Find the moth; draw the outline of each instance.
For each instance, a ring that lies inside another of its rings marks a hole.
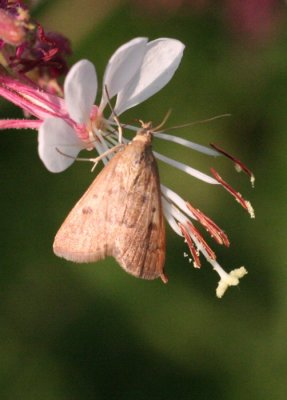
[[[152,151],[152,136],[151,123],[143,124],[141,128],[131,142],[114,156],[98,175],[85,193],[71,211],[55,236],[53,248],[55,254],[73,262],[85,263],[94,262],[112,255],[126,272],[139,278],[151,280],[160,277],[165,284],[167,280],[164,270],[166,238],[161,197],[159,174],[157,164]]]

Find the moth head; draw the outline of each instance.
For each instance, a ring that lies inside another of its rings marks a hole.
[[[134,139],[132,140],[137,141],[142,141],[149,144],[152,140],[153,132],[152,126],[152,122],[150,122],[144,123],[144,122],[140,120],[141,125],[141,129],[138,130],[136,135]]]
[[[169,110],[165,116],[161,123],[154,128],[151,121],[147,122],[146,123],[141,120],[137,120],[141,125],[141,129],[138,131],[136,137],[132,140],[142,141],[148,144],[150,144],[151,143],[154,132],[159,131],[160,129],[165,123],[169,117],[171,110]]]

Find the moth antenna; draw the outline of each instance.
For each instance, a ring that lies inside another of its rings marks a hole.
[[[229,117],[232,115],[227,113],[228,114],[223,114],[219,115],[206,119],[192,122],[175,126],[164,129],[166,130],[164,131],[168,131],[180,128],[184,128],[185,127],[197,125],[207,123],[213,121],[217,119],[228,117]]]
[[[91,172],[93,172],[97,165],[99,161],[106,157],[108,155],[117,151],[118,151],[126,145],[123,144],[119,144],[106,151],[97,157],[95,158],[89,158],[75,157],[67,154],[63,152],[58,148],[56,146],[56,151],[60,154],[64,156],[75,160],[76,161],[87,162],[91,162],[94,164],[91,170]]]
[[[172,110],[173,109],[169,109],[165,115],[161,123],[154,128],[153,131],[154,132],[158,131],[162,126],[164,126],[171,114]]]
[[[147,122],[146,124],[143,120],[139,119],[135,119],[135,121],[141,125],[142,129],[151,131],[151,133],[155,132],[159,129],[165,124],[171,113],[171,109],[170,108],[164,117],[161,123],[154,128],[152,128],[152,122]]]
[[[123,130],[118,117],[111,103],[107,87],[105,84],[104,88],[106,93],[107,99],[108,104],[110,108],[114,119],[118,127],[118,140],[120,144],[122,144]]]

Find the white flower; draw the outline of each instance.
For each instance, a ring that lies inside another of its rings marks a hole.
[[[61,172],[70,166],[80,151],[85,148],[95,147],[100,154],[107,150],[105,135],[113,130],[110,121],[103,118],[103,112],[107,104],[107,92],[110,99],[117,95],[114,111],[118,115],[144,101],[165,86],[173,76],[182,58],[184,46],[179,40],[163,38],[148,42],[148,38],[136,38],[121,46],[113,55],[109,61],[104,75],[101,100],[98,107],[94,105],[98,88],[96,71],[92,63],[86,60],[81,60],[72,67],[67,76],[64,85],[64,97],[67,114],[66,118],[50,117],[45,119],[39,130],[39,154],[47,169],[52,172]],[[71,156],[67,158],[64,154]]]

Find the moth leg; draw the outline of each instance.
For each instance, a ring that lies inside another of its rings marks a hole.
[[[77,161],[91,162],[94,164],[91,171],[93,171],[97,165],[99,161],[105,157],[110,154],[118,151],[126,145],[123,144],[119,144],[109,149],[97,157],[95,158],[88,158],[74,157],[63,152],[60,149],[56,148],[56,151],[60,154],[66,157],[71,158]]]
[[[114,113],[113,119],[114,117],[115,122],[117,123],[118,129],[118,138],[119,144],[122,144],[123,130],[118,118]]]
[[[115,121],[118,127],[118,138],[119,144],[122,144],[123,130],[118,117],[111,103],[108,91],[107,86],[105,86],[105,90],[107,98],[107,101],[112,113],[114,121]]]
[[[84,159],[85,161],[89,161],[93,163],[95,163],[94,164],[91,170],[93,172],[99,161],[105,157],[110,154],[118,151],[125,146],[125,145],[121,143],[117,145],[108,150],[97,157],[96,158]]]

